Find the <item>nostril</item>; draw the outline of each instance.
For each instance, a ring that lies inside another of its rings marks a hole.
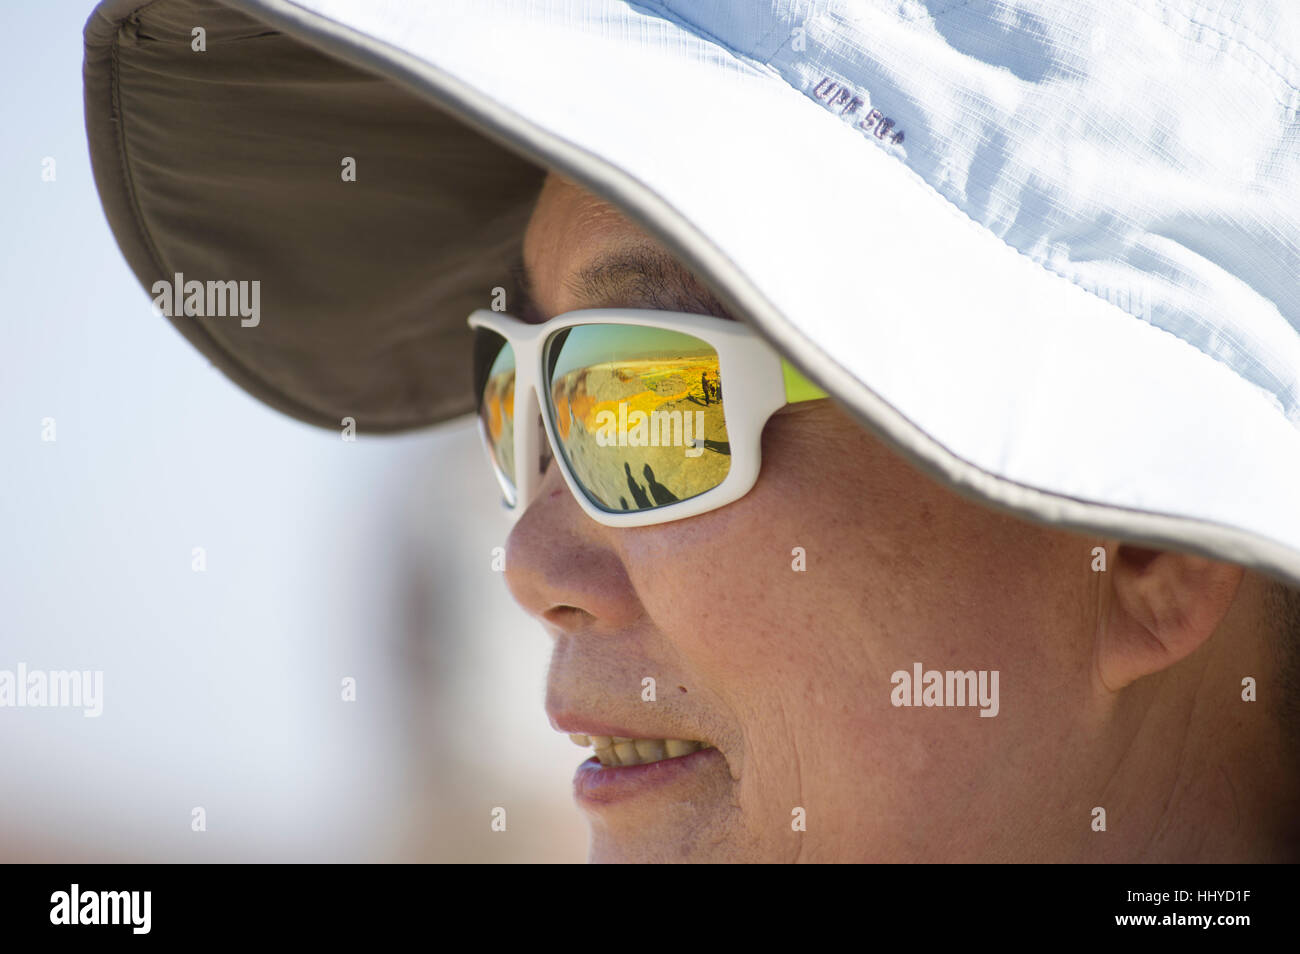
[[[544,619],[548,622],[560,626],[573,625],[595,617],[589,612],[578,607],[563,604],[549,608],[543,615]]]

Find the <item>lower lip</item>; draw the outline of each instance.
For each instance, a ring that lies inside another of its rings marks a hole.
[[[710,747],[688,755],[635,766],[602,766],[597,758],[593,757],[579,765],[574,777],[575,796],[581,802],[600,805],[616,802],[655,790],[690,777],[723,760],[720,750]]]

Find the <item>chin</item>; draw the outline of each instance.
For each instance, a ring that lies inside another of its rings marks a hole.
[[[796,859],[799,845],[791,844],[786,851],[778,844],[763,844],[747,837],[730,825],[722,824],[705,828],[698,826],[653,826],[657,832],[640,826],[634,830],[615,830],[597,823],[592,823],[588,855],[588,864],[713,864],[736,863],[787,863]]]
[[[693,851],[682,839],[651,839],[643,837],[619,837],[609,832],[593,833],[588,856],[588,864],[649,864],[706,862],[715,860]]]

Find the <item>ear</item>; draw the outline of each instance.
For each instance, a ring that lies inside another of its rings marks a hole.
[[[1228,612],[1243,577],[1242,567],[1187,554],[1163,551],[1118,542],[1107,548],[1113,554],[1109,569],[1101,578],[1109,589],[1097,636],[1097,657],[1100,679],[1109,690],[1117,690],[1142,677],[1164,670],[1193,653],[1208,640]]]

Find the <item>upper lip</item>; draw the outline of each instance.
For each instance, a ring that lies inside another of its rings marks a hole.
[[[558,731],[570,734],[580,734],[592,736],[619,737],[637,739],[678,739],[690,741],[705,741],[694,735],[677,734],[672,731],[662,732],[658,730],[634,729],[605,722],[579,713],[548,711],[548,717],[552,726]]]

